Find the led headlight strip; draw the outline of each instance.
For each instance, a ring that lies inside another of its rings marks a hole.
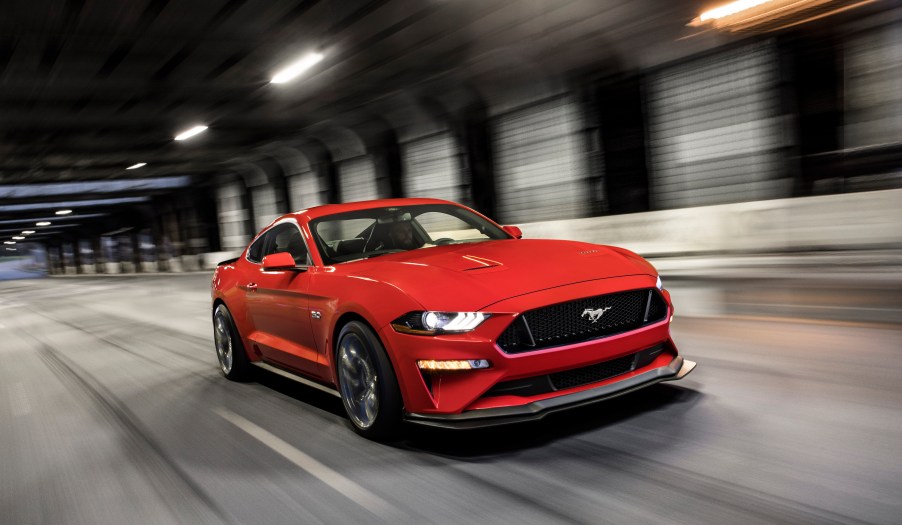
[[[410,312],[400,317],[391,323],[392,327],[398,332],[419,335],[435,335],[447,333],[460,333],[472,331],[492,315],[480,312],[453,312],[421,311],[419,312]]]

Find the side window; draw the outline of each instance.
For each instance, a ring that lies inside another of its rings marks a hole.
[[[253,243],[248,251],[247,259],[252,262],[260,264],[264,255],[264,246],[268,237],[270,236],[268,232],[261,236]]]
[[[265,235],[272,240],[266,244],[264,256],[275,253],[286,252],[290,253],[294,259],[297,265],[309,265],[310,263],[308,252],[300,231],[296,225],[287,223],[275,227]]]

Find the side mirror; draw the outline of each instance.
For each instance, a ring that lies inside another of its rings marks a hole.
[[[503,230],[512,236],[517,239],[522,239],[522,231],[516,226],[502,226]]]
[[[264,257],[262,262],[264,271],[281,270],[292,270],[303,271],[307,269],[306,267],[298,266],[289,252],[278,252]]]

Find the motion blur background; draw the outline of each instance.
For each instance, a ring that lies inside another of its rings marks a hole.
[[[214,445],[180,442],[154,398],[168,387],[139,375],[150,355],[190,362],[154,372],[179,383],[181,369],[215,381],[206,287],[215,262],[237,255],[257,231],[281,214],[325,203],[408,196],[445,198],[467,204],[502,224],[518,224],[526,237],[566,238],[623,246],[644,255],[657,266],[676,303],[675,334],[684,354],[701,362],[685,388],[656,387],[657,394],[615,406],[595,427],[572,421],[533,428],[534,440],[503,433],[437,446],[413,440],[414,460],[402,449],[369,448],[344,429],[339,409],[308,392],[264,382],[281,405],[263,407],[274,422],[319,407],[313,426],[382,464],[401,465],[398,479],[419,480],[424,455],[458,470],[435,482],[452,492],[476,478],[503,509],[521,505],[521,514],[475,514],[487,521],[631,521],[894,522],[902,512],[902,469],[893,463],[902,453],[898,348],[902,308],[902,9],[894,0],[741,0],[732,4],[682,0],[179,0],[5,1],[0,24],[0,344],[26,368],[2,372],[0,417],[13,423],[0,433],[0,453],[13,464],[3,468],[1,522],[116,522],[131,512],[153,522],[283,520],[342,521],[350,517],[312,504],[286,508],[285,479],[240,488],[263,491],[249,509],[221,500],[209,471],[181,460]],[[80,404],[90,422],[97,400],[118,429],[164,459],[152,487],[171,473],[202,503],[187,503],[157,490],[171,517],[151,502],[138,509],[112,497],[81,507],[68,499],[99,497],[56,479],[59,472],[119,479],[95,464],[70,466],[79,453],[43,419],[29,427],[42,387],[66,392],[88,388],[94,401]],[[594,495],[573,488],[570,469],[542,472],[531,459],[559,459],[577,441],[592,455],[602,441],[619,465],[593,465],[604,480],[579,479]],[[622,443],[635,441],[666,452],[675,439],[682,457],[656,458],[674,468],[663,472],[648,464],[617,470],[650,450],[624,452]],[[491,458],[500,471],[529,480],[539,489],[493,485],[490,473],[462,468],[459,458]],[[568,508],[532,508],[548,485],[582,497]],[[104,363],[125,351],[145,359],[121,364],[135,383],[125,388]],[[752,473],[733,493],[712,491],[733,467]],[[413,522],[469,520],[447,508],[408,516]],[[299,59],[310,66],[290,82],[271,82],[277,73]],[[67,378],[55,384],[26,362],[30,354]],[[638,495],[660,493],[694,490],[653,508]],[[44,501],[16,480],[59,485]],[[58,462],[39,453],[34,435],[60,448]],[[743,438],[776,446],[749,456]],[[631,504],[598,499],[617,487]],[[174,137],[197,124],[209,129],[183,141]],[[239,439],[211,414],[213,432]],[[758,419],[788,398],[799,404]],[[622,480],[651,468],[658,481],[642,478]],[[684,459],[691,483],[673,470]],[[298,435],[296,418],[281,435]],[[791,475],[780,470],[799,459]]]
[[[525,225],[526,234],[618,243],[650,256],[881,250],[900,247],[899,193],[902,126],[902,11],[895,2],[773,1],[701,23],[702,2],[492,1],[303,1],[135,2],[63,0],[9,3],[1,20],[0,59],[3,146],[0,155],[0,233],[6,255],[30,260],[23,270],[55,274],[178,271],[205,268],[245,246],[250,237],[279,214],[320,204],[386,197],[427,196],[464,202],[500,222]],[[314,52],[323,58],[291,83],[268,83],[278,70]],[[210,126],[207,132],[179,143],[172,137],[196,124]]]

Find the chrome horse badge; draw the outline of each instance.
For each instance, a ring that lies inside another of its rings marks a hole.
[[[613,307],[606,307],[593,310],[588,308],[583,311],[581,317],[585,317],[588,315],[590,321],[593,323],[597,322],[603,315],[607,311]]]

